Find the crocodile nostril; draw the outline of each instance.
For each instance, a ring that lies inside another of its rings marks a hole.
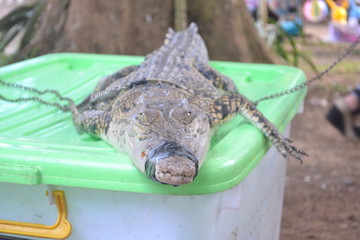
[[[176,156],[170,156],[170,157],[159,160],[155,168],[155,177],[158,181],[166,184],[177,185],[182,185],[187,183],[192,182],[197,174],[197,168],[195,163],[189,159],[185,157]]]
[[[197,174],[198,170],[198,161],[194,154],[189,150],[185,148],[179,144],[175,142],[168,141],[164,141],[155,148],[149,152],[148,158],[145,163],[145,172],[150,179],[166,184],[177,185],[184,184],[193,181]]]

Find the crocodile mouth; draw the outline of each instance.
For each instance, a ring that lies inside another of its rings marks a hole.
[[[175,142],[167,141],[163,142],[150,152],[147,160],[145,164],[145,172],[148,177],[153,180],[164,184],[168,184],[176,186],[186,184],[193,181],[197,175],[198,171],[198,161],[194,154],[189,150]]]

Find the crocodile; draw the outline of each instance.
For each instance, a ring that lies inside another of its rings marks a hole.
[[[77,106],[78,111],[72,114],[74,124],[78,132],[94,135],[101,138],[119,151],[127,153],[135,166],[149,178],[157,182],[176,186],[186,184],[193,181],[205,159],[209,148],[211,137],[219,125],[233,118],[236,114],[240,114],[261,131],[285,158],[292,157],[302,162],[302,156],[308,156],[305,152],[293,146],[291,140],[282,136],[275,126],[257,109],[255,104],[239,93],[233,81],[210,66],[207,49],[195,23],[191,23],[186,30],[176,32],[170,28],[161,47],[147,55],[144,61],[139,65],[126,67],[112,74],[102,78],[96,85],[94,90],[82,103]]]

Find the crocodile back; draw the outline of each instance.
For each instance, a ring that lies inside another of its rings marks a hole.
[[[147,96],[151,96],[147,101],[157,100],[163,98],[169,98],[165,95],[171,95],[171,100],[181,101],[186,98],[190,101],[195,101],[202,109],[206,109],[211,102],[222,95],[222,92],[214,86],[210,80],[200,73],[197,67],[200,65],[208,65],[208,53],[204,41],[198,33],[198,29],[196,24],[192,22],[187,29],[179,32],[169,29],[163,45],[158,49],[147,55],[145,59],[137,69],[124,77],[118,78],[103,91],[97,94],[100,96],[109,96],[113,92],[118,92],[118,89],[124,89],[124,86],[133,86],[130,91],[123,91],[119,94],[107,98],[107,106],[111,106],[113,101],[123,104],[124,102],[131,103],[137,102],[141,95],[141,99]],[[97,107],[105,105],[100,100]],[[187,97],[181,93],[186,92]],[[138,86],[139,81],[143,84]],[[163,92],[164,88],[166,93]]]
[[[204,41],[198,33],[198,29],[196,24],[192,22],[187,29],[179,32],[176,32],[170,28],[167,34],[163,45],[158,49],[147,55],[145,60],[137,71],[131,75],[132,80],[147,79],[162,79],[172,81],[175,79],[180,79],[178,74],[186,75],[192,70],[191,67],[199,63],[204,64],[208,64],[208,53]]]

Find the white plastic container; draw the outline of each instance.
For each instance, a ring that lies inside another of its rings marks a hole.
[[[222,192],[212,194],[189,196],[182,196],[126,192],[55,186],[49,188],[65,190],[68,208],[68,219],[73,229],[69,240],[122,240],[127,239],[138,240],[142,239],[153,240],[157,239],[188,240],[217,240],[222,239],[255,240],[272,240],[279,239],[280,226],[286,167],[286,160],[281,157],[273,147],[264,158],[242,182],[233,188]],[[51,225],[55,222],[57,215],[56,207],[50,205],[45,193],[47,185],[33,186],[4,183],[0,183],[1,194],[0,201],[0,215],[2,219]]]

